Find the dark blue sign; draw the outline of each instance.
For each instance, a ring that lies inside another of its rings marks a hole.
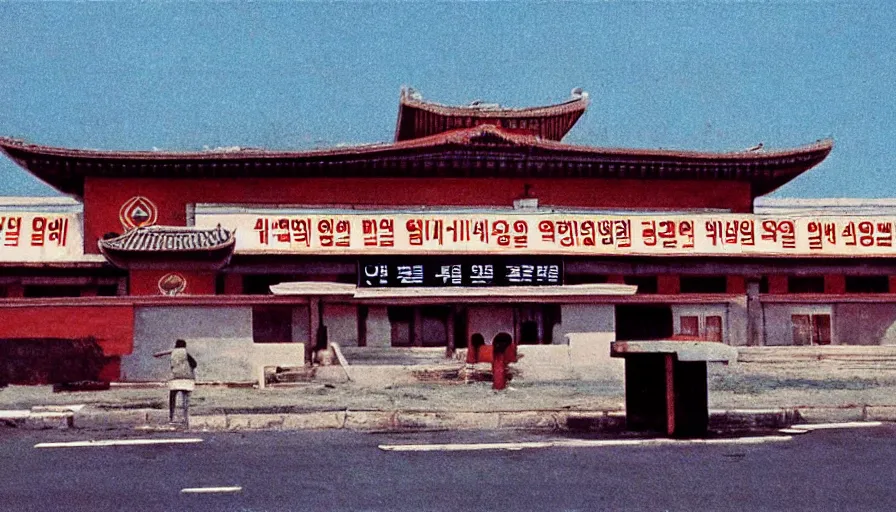
[[[454,260],[411,260],[403,261],[381,260],[359,260],[359,287],[439,287],[462,286],[526,286],[561,285],[563,281],[562,260],[531,258],[527,259],[500,260],[496,259]]]

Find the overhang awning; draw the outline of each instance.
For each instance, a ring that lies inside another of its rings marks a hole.
[[[349,284],[321,282],[289,282],[270,286],[273,295],[331,295],[350,296],[356,299],[403,299],[448,298],[492,298],[496,299],[513,298],[579,297],[584,296],[625,296],[634,295],[637,289],[636,285],[614,284],[587,284],[552,286],[466,287],[448,287],[362,288]]]
[[[355,284],[350,284],[331,282],[285,282],[270,286],[270,290],[274,295],[283,296],[353,296],[358,288]]]

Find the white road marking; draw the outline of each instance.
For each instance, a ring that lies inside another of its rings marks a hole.
[[[810,431],[806,429],[786,428],[782,428],[777,431],[783,434],[795,434],[799,435],[809,433]]]
[[[819,430],[849,428],[860,428],[881,426],[883,422],[875,421],[868,422],[848,422],[838,423],[816,424],[812,424],[792,425],[790,428],[798,430],[807,430],[805,431]]]
[[[242,491],[242,486],[233,486],[231,487],[211,487],[189,488],[185,488],[180,491],[182,493],[189,494],[212,493],[233,493]]]
[[[16,419],[29,418],[31,411],[29,410],[0,410],[0,419]]]
[[[33,448],[55,448],[78,447],[100,447],[117,446],[140,445],[173,444],[180,444],[199,443],[204,441],[200,438],[174,438],[170,439],[128,439],[89,441],[57,442],[53,443],[38,443]]]
[[[792,440],[792,436],[763,436],[759,437],[747,437],[727,439],[633,439],[611,440],[558,440],[535,442],[503,443],[453,444],[380,445],[380,449],[386,451],[409,452],[456,451],[507,450],[515,451],[519,450],[557,447],[562,448],[582,448],[628,446],[671,446],[704,445],[751,444],[786,441]]]

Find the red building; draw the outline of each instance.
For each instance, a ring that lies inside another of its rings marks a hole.
[[[427,102],[411,89],[401,94],[394,142],[304,151],[228,148],[197,152],[84,150],[45,146],[0,138],[1,149],[20,166],[74,200],[51,205],[9,204],[0,207],[0,266],[0,338],[95,338],[107,357],[103,379],[148,380],[161,376],[146,361],[151,353],[181,337],[219,363],[221,380],[252,374],[255,361],[244,355],[261,346],[272,354],[283,348],[270,342],[337,343],[344,347],[444,347],[450,352],[484,341],[469,357],[487,359],[489,342],[500,332],[512,333],[515,344],[564,344],[573,333],[597,333],[607,339],[643,339],[685,336],[738,345],[887,344],[896,310],[892,294],[892,219],[883,216],[796,210],[772,215],[754,213],[754,201],[820,163],[833,148],[828,140],[786,150],[755,149],[725,153],[607,148],[565,144],[562,139],[588,107],[588,95],[576,90],[570,100],[551,106],[515,109],[480,103],[457,107]]]

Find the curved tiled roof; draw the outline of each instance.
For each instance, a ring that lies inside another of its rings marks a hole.
[[[113,264],[122,268],[131,268],[136,266],[162,264],[167,261],[188,261],[203,262],[207,265],[218,268],[226,264],[233,252],[235,245],[235,233],[218,226],[214,228],[179,227],[173,226],[148,226],[136,228],[114,238],[100,240],[97,242],[100,252]]]
[[[574,88],[571,99],[561,103],[546,106],[518,108],[504,107],[493,103],[474,102],[467,106],[451,106],[423,100],[419,93],[408,87],[401,90],[395,137],[395,142],[425,137],[455,129],[472,127],[483,124],[491,124],[512,132],[534,135],[544,139],[559,140],[568,132],[585,111],[589,103],[588,93]]]
[[[833,148],[833,142],[829,139],[790,149],[722,152],[594,147],[573,145],[506,130],[489,123],[399,142],[299,151],[284,151],[257,149],[221,151],[114,151],[62,148],[31,144],[19,140],[0,137],[0,148],[22,167],[60,191],[81,196],[85,177],[217,178],[360,177],[478,177],[666,179],[725,180],[747,181],[754,185],[754,195],[762,195],[784,184],[824,160]]]

